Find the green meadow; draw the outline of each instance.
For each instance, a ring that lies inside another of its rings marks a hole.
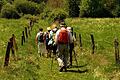
[[[37,46],[35,43],[35,37],[38,31],[39,27],[43,27],[45,32],[48,26],[51,26],[48,22],[43,20],[39,20],[38,23],[35,23],[31,32],[31,36],[28,36],[23,46],[21,44],[21,40],[22,32],[24,29],[24,27],[28,27],[29,21],[25,19],[0,19],[0,80],[119,80],[120,78],[120,65],[115,63],[115,59],[114,40],[116,37],[120,43],[120,19],[118,18],[67,18],[65,21],[68,27],[69,26],[70,26],[74,28],[74,32],[76,32],[77,36],[77,40],[75,43],[75,51],[77,56],[77,60],[79,65],[77,67],[74,55],[73,56],[73,67],[69,68],[68,67],[68,72],[59,72],[59,68],[56,60],[53,60],[53,65],[52,63],[52,59],[50,58],[42,57],[41,58],[37,52]],[[7,44],[7,43],[12,35],[13,34],[15,35],[18,48],[18,51],[15,52],[16,59],[15,61],[13,57],[11,52],[10,54],[10,59],[8,67],[4,67],[4,62]],[[90,34],[93,34],[95,42],[95,53],[91,55],[91,48],[92,50],[91,43],[91,39]],[[81,34],[82,40],[82,51],[80,50],[79,39],[79,34]],[[51,71],[51,67],[52,65],[52,69]]]

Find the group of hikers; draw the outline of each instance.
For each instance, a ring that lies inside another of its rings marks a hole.
[[[56,26],[51,29],[51,27],[47,27],[47,31],[45,32],[43,32],[43,28],[40,28],[38,33],[37,34],[35,39],[36,41],[36,43],[38,47],[38,54],[40,54],[40,56],[44,56],[45,54],[45,48],[47,52],[47,57],[52,57],[54,56],[57,60],[60,68],[59,70],[60,72],[65,71],[65,72],[67,71],[67,67],[70,66],[72,66],[72,51],[74,48],[74,43],[76,40],[73,34],[73,28],[71,27],[67,27],[65,23],[66,22],[62,22],[59,24],[59,28]]]

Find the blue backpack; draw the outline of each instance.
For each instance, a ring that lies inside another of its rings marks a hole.
[[[45,37],[46,45],[48,45],[49,39],[49,33],[47,32]]]

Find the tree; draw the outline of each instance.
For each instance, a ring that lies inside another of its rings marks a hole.
[[[68,0],[69,15],[71,17],[78,17],[79,15],[79,3],[77,3],[81,0]]]
[[[103,0],[82,0],[80,6],[80,17],[113,17],[112,13],[110,12],[111,11],[105,8]]]
[[[103,4],[105,11],[106,9],[109,13],[110,11],[111,16],[110,14],[110,17],[116,17],[118,12],[119,2],[119,0],[102,0],[101,4],[102,3]]]
[[[7,19],[12,18],[20,18],[19,14],[16,9],[14,5],[12,5],[9,3],[8,3],[2,7],[1,12],[1,17],[5,18],[9,18]]]
[[[41,13],[43,11],[44,7],[44,3],[38,4],[34,2],[22,0],[20,1],[21,0],[16,0],[14,3],[16,7],[16,9],[17,9],[19,13],[26,14],[36,15]]]

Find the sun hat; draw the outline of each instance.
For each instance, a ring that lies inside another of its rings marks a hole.
[[[71,27],[67,27],[67,30],[71,30]]]
[[[51,30],[51,28],[49,27],[47,27],[47,30]]]
[[[71,27],[67,27],[67,29],[70,33],[72,28]]]

